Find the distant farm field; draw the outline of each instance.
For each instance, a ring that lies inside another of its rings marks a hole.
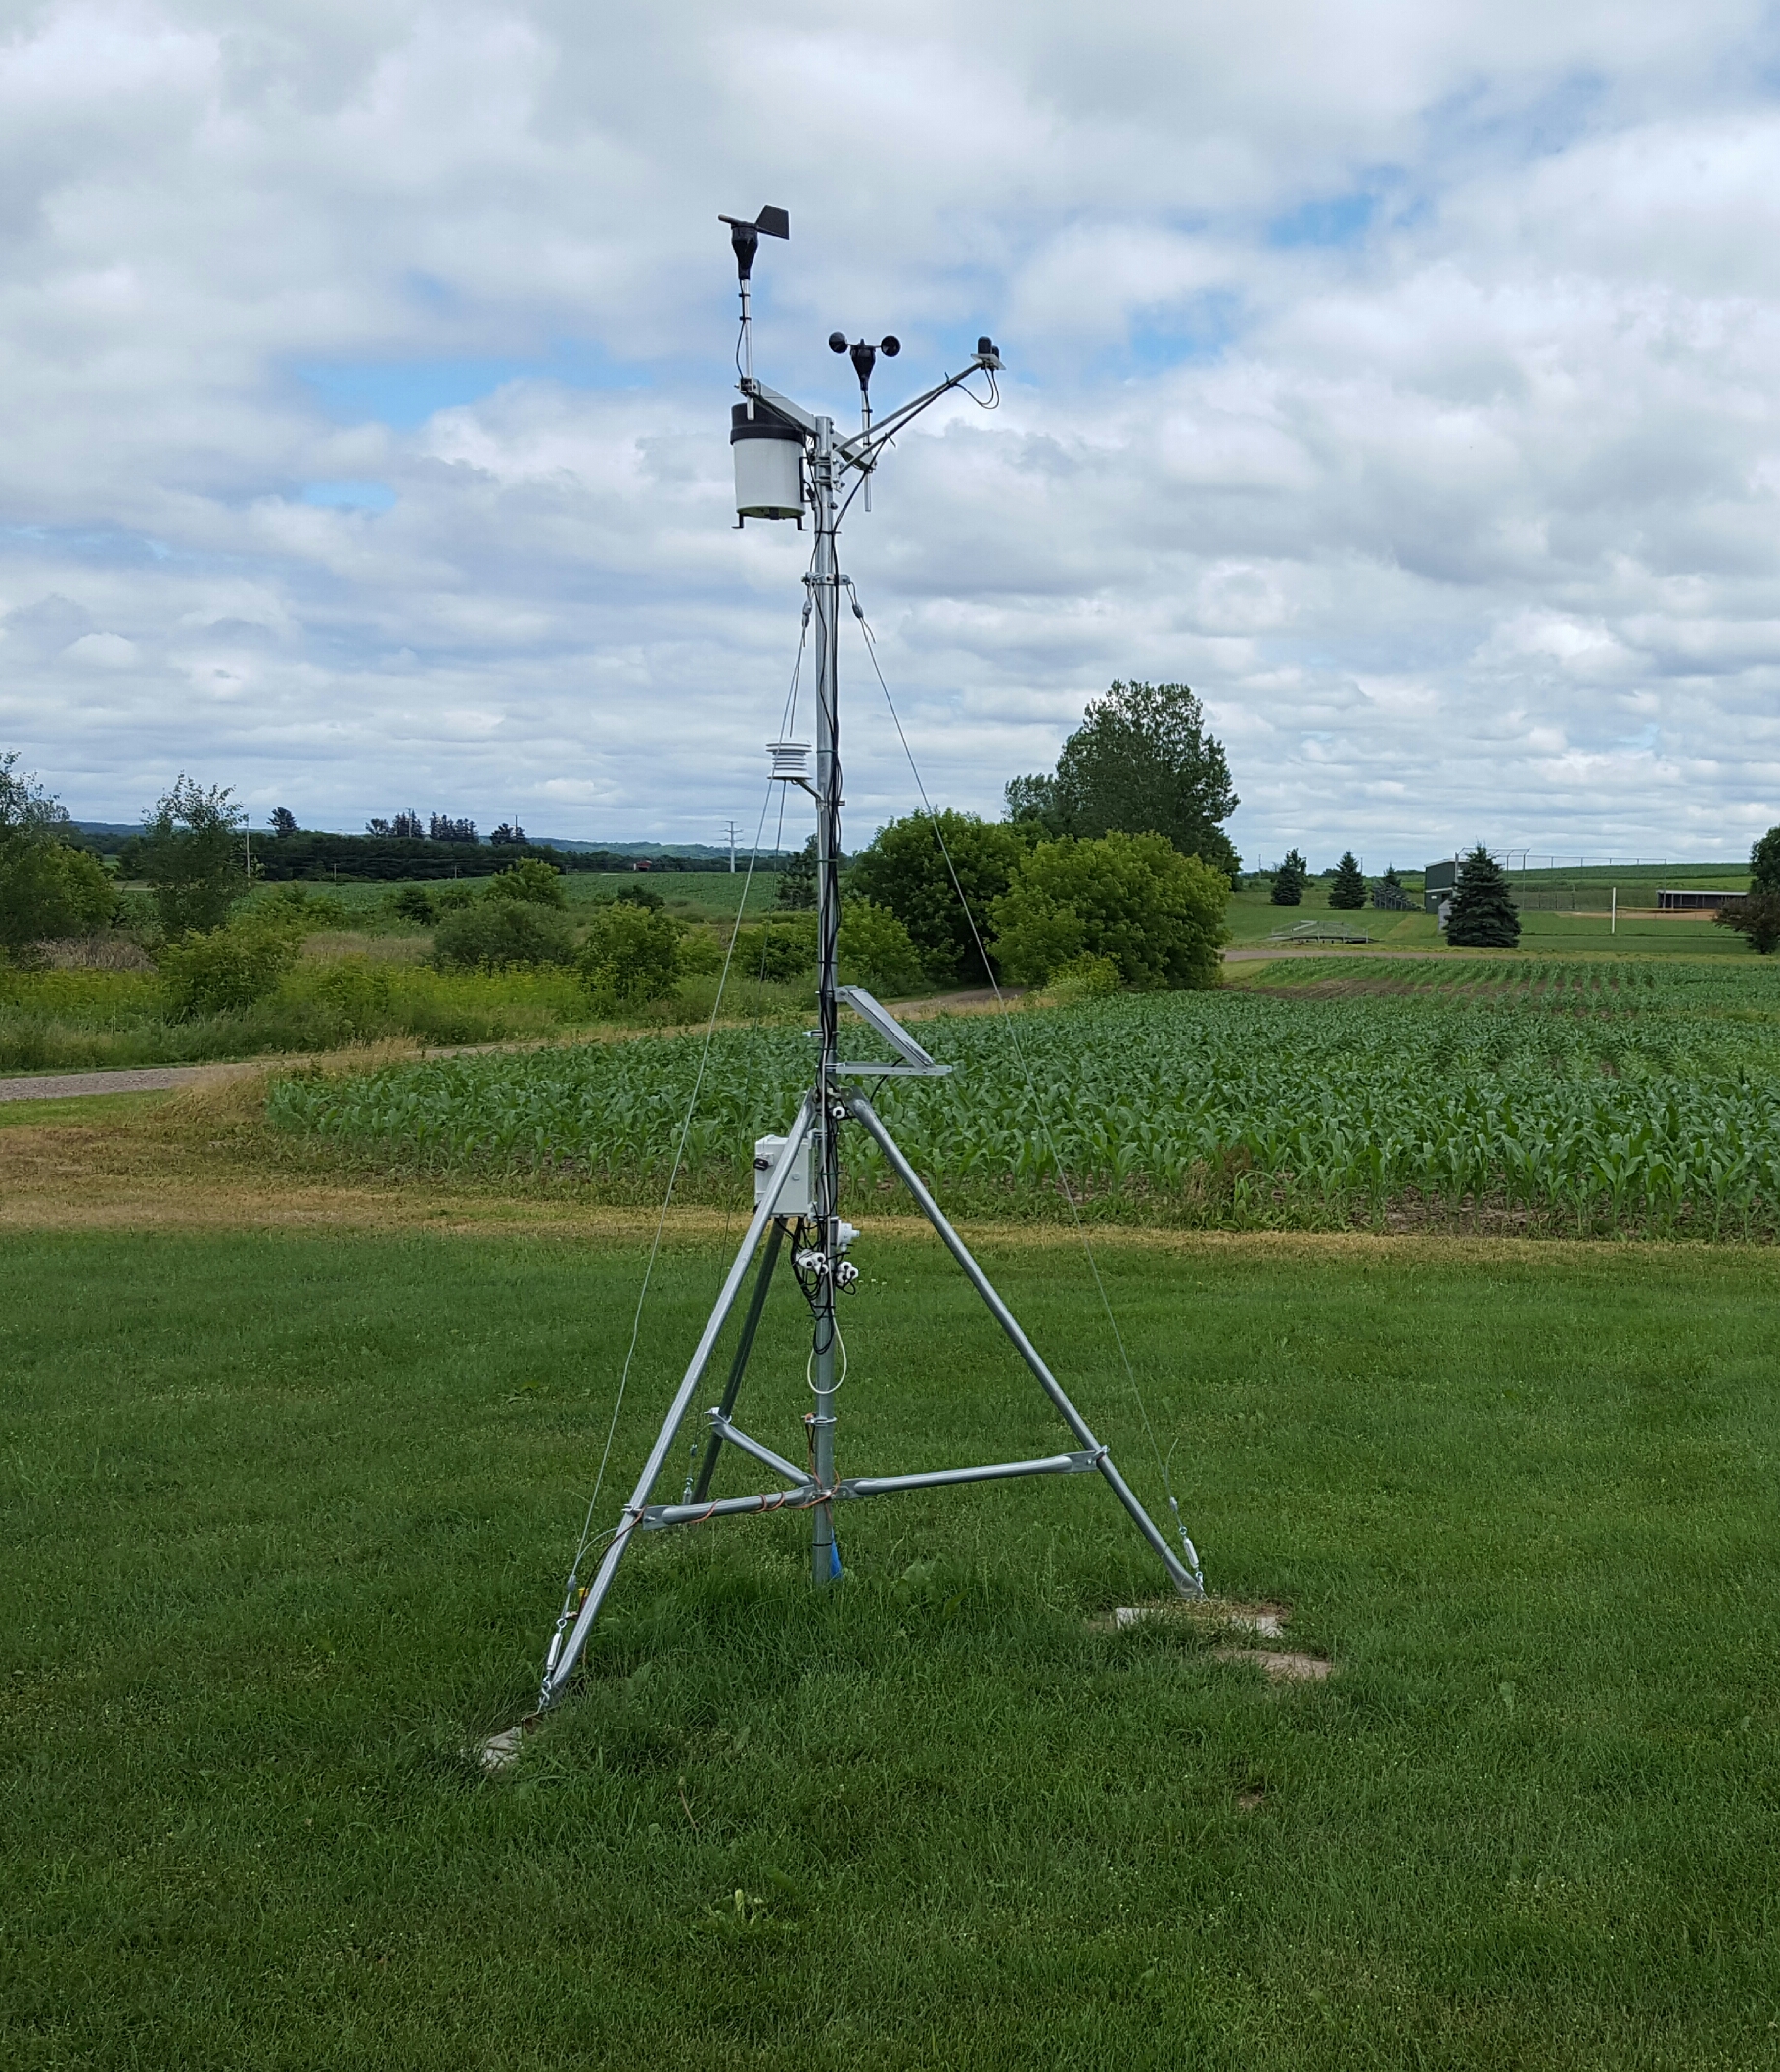
[[[18,2070],[604,2067],[1204,2068],[1504,2067],[1592,2072],[1780,2063],[1780,1709],[1772,1326],[1780,1261],[1754,1253],[1350,1239],[1114,1239],[1100,1260],[1215,1592],[1284,1607],[1288,1644],[1333,1664],[1327,1681],[1275,1684],[1217,1631],[1169,1621],[1114,1631],[1109,1611],[1159,1595],[1157,1570],[1097,1480],[1027,1483],[846,1506],[842,1588],[816,1598],[795,1519],[648,1540],[625,1571],[579,1685],[504,1778],[481,1775],[475,1743],[526,1710],[611,1406],[642,1243],[396,1236],[15,1234],[0,1246],[0,1514],[7,1558],[0,2055]],[[839,1448],[854,1473],[1050,1450],[1059,1428],[933,1244],[867,1229]],[[1064,1242],[988,1237],[988,1264],[1149,1499],[1157,1480],[1079,1261]],[[712,1243],[670,1243],[616,1450],[631,1471],[722,1266]],[[802,1415],[807,1323],[789,1286],[769,1309],[747,1421],[782,1447]]]
[[[916,1164],[981,1212],[1059,1215],[1058,1162],[1092,1215],[1221,1227],[1457,1226],[1724,1238],[1771,1237],[1780,1221],[1780,969],[1773,964],[1501,958],[1408,960],[1331,958],[1253,967],[1220,992],[1120,998],[1090,1006],[925,1021],[922,1038],[956,1070],[947,1080],[890,1082],[883,1109]],[[739,1198],[755,1136],[784,1126],[810,1067],[810,1042],[799,1028],[717,1031],[698,1089],[704,1039],[683,1037],[395,1066],[366,1077],[295,1077],[274,1087],[268,1114],[293,1136],[414,1170],[529,1173],[591,1184],[633,1199],[660,1185],[685,1131],[689,1191],[711,1200]],[[882,1158],[854,1131],[847,1136],[848,1199],[869,1205],[890,1185]]]

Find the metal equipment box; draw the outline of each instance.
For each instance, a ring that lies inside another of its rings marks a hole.
[[[813,1218],[816,1212],[813,1191],[811,1166],[812,1145],[806,1136],[783,1176],[773,1214],[778,1216]],[[771,1170],[787,1140],[784,1136],[774,1135],[757,1138],[754,1148],[754,1198],[756,1209],[765,1202]]]

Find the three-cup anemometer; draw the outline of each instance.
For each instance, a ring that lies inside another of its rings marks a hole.
[[[1181,1551],[1154,1521],[893,1138],[864,1086],[949,1072],[876,998],[838,980],[842,786],[838,655],[843,576],[837,561],[837,531],[853,495],[863,486],[868,511],[872,474],[890,439],[926,410],[981,374],[992,389],[1002,360],[990,337],[981,337],[969,363],[874,424],[869,388],[878,359],[895,359],[902,348],[893,334],[872,344],[833,332],[830,349],[850,358],[861,390],[861,428],[843,437],[830,416],[808,412],[757,380],[753,369],[750,283],[760,237],[789,239],[789,215],[770,206],[752,221],[726,216],[740,283],[739,393],[730,428],[738,520],[810,521],[814,535],[804,622],[813,616],[817,679],[813,773],[808,742],[771,742],[771,779],[803,789],[815,800],[818,1015],[815,1074],[782,1133],[755,1143],[753,1215],[636,1481],[584,1589],[578,1572],[592,1541],[592,1505],[544,1664],[540,1712],[563,1698],[634,1535],[774,1511],[807,1511],[811,1522],[811,1580],[825,1587],[842,1573],[835,1525],[836,1506],[900,1492],[1035,1476],[1098,1474],[1123,1507],[1183,1598],[1204,1595],[1199,1563],[1170,1493]],[[846,1372],[835,1306],[859,1280],[849,1253],[860,1233],[839,1215],[844,1131],[862,1129],[905,1186],[1054,1407],[1073,1446],[1041,1458],[885,1475],[842,1476],[837,1465],[836,1393]],[[811,1312],[810,1386],[814,1395],[799,1464],[741,1428],[734,1416],[769,1287],[789,1238],[791,1270]],[[707,1412],[707,1440],[678,1501],[656,1501],[657,1485],[757,1256],[758,1265],[722,1391]],[[708,1493],[726,1447],[747,1457],[776,1485],[754,1494],[714,1497]],[[842,1057],[841,1009],[847,1008],[890,1056],[863,1063]]]

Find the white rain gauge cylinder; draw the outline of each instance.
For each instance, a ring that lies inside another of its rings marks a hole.
[[[800,524],[804,507],[802,470],[805,437],[799,429],[756,407],[752,417],[747,403],[732,407],[731,440],[738,516],[742,519],[795,519]]]

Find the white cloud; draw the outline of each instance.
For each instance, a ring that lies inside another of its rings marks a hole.
[[[1004,776],[1047,762],[1089,696],[1115,674],[1192,680],[1230,745],[1244,851],[1433,854],[1474,835],[1541,847],[1734,853],[1780,813],[1780,436],[1771,374],[1780,341],[1780,115],[1766,18],[1754,5],[1209,5],[869,9],[768,0],[743,23],[702,1],[617,17],[569,5],[47,0],[0,47],[0,732],[83,814],[130,813],[182,767],[325,825],[411,804],[572,834],[702,836],[755,813],[794,655],[804,541],[786,528],[731,530],[725,430],[734,291],[715,212],[787,205],[795,236],[759,263],[759,366],[778,386],[849,414],[850,374],[822,345],[831,327],[906,340],[876,388],[891,401],[993,331],[1011,366],[999,414],[952,403],[902,439],[844,547],[933,789],[992,811]],[[850,828],[910,805],[908,772],[856,645],[847,650]]]

